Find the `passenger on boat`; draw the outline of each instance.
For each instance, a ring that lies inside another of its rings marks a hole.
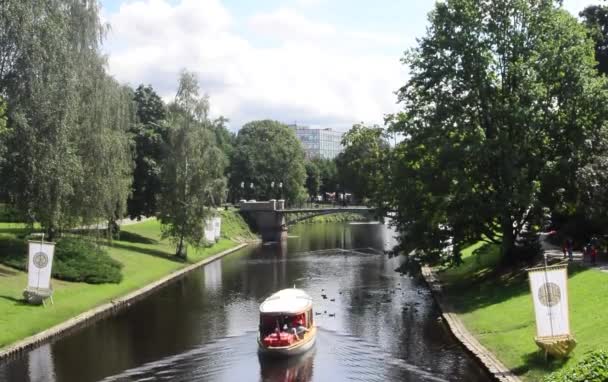
[[[302,339],[299,337],[310,330],[304,326],[302,320],[298,320],[300,321],[297,321],[297,326],[298,327],[294,328],[294,334],[298,340]]]

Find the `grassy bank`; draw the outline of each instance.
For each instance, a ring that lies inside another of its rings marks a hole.
[[[552,360],[546,363],[543,356],[534,342],[535,330],[535,321],[527,274],[524,269],[503,270],[499,272],[494,271],[499,259],[498,247],[478,242],[464,250],[464,266],[438,272],[439,276],[446,285],[446,292],[449,300],[470,332],[477,337],[482,344],[496,355],[503,363],[526,381],[537,381],[554,371],[573,366],[581,360],[588,352],[602,348],[608,341],[608,306],[605,302],[605,297],[608,293],[608,274],[578,266],[571,266],[569,270],[569,294],[571,329],[579,344],[568,360]]]
[[[107,250],[111,257],[123,264],[123,280],[117,284],[94,285],[53,280],[54,296],[55,305],[46,307],[26,305],[22,301],[22,292],[27,283],[27,274],[0,264],[0,331],[0,348],[58,324],[87,310],[138,289],[167,275],[172,272],[237,245],[235,238],[239,241],[250,240],[255,238],[241,218],[236,213],[229,211],[222,211],[222,239],[211,247],[200,249],[188,248],[188,262],[177,261],[173,255],[175,248],[170,242],[160,239],[160,224],[155,220],[149,220],[141,223],[123,227],[120,239],[113,242]],[[0,223],[0,233],[7,235],[15,235],[23,231],[23,225],[11,223]]]

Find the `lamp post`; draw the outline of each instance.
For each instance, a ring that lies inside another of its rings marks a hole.
[[[244,192],[245,182],[243,181],[241,181],[240,186],[241,190],[240,195],[241,193],[240,197],[242,198],[245,198],[245,190]]]
[[[252,182],[251,181],[249,186],[251,191],[251,199],[254,199],[255,195],[254,194],[254,183]]]

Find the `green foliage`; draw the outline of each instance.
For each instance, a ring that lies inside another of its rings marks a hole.
[[[138,123],[132,125],[132,132],[135,142],[135,167],[133,173],[132,193],[128,201],[128,214],[133,220],[141,216],[154,216],[157,211],[157,201],[161,188],[161,181],[160,177],[162,162],[164,158],[163,148],[167,141],[166,109],[161,98],[157,94],[151,86],[139,85],[134,94]]]
[[[7,149],[4,144],[5,140],[4,136],[7,134],[6,123],[6,104],[3,98],[0,95],[0,170],[2,167],[2,163],[6,155]],[[0,201],[5,192],[3,184],[0,184]],[[1,176],[1,171],[0,174]]]
[[[297,224],[339,223],[350,222],[358,222],[369,221],[370,217],[366,214],[352,213],[345,213],[336,213],[324,215],[317,216],[307,219],[299,221]],[[289,219],[298,219],[299,217],[303,217],[307,214],[291,214]]]
[[[311,162],[315,164],[319,170],[320,176],[320,192],[324,194],[325,193],[332,193],[336,192],[339,184],[338,172],[335,160],[330,159],[318,158],[314,158]]]
[[[437,3],[430,17],[431,25],[418,47],[408,52],[403,60],[410,66],[410,79],[398,94],[404,110],[392,119],[391,129],[405,138],[394,151],[390,165],[391,173],[388,200],[397,210],[396,221],[405,249],[424,248],[432,256],[457,256],[463,244],[481,239],[500,244],[505,259],[511,259],[519,233],[539,220],[543,206],[565,205],[578,199],[577,171],[606,152],[606,81],[598,76],[595,66],[592,42],[583,26],[573,17],[550,1],[482,2],[475,0],[451,0]]]
[[[355,124],[343,137],[342,144],[345,150],[335,159],[339,175],[342,190],[350,191],[362,200],[367,199],[378,201],[384,196],[383,187],[386,175],[386,162],[389,150],[389,146],[383,129],[377,126],[367,126],[360,124]]]
[[[100,21],[98,3],[86,1],[21,1],[1,2],[0,23],[0,91],[7,103],[7,132],[0,134],[0,147],[4,147],[8,154],[0,169],[8,197],[19,213],[22,219],[31,225],[39,221],[50,240],[62,228],[95,222],[101,219],[112,220],[122,216],[130,186],[131,161],[130,144],[127,133],[134,116],[130,101],[129,90],[123,88],[105,73],[105,60],[100,51],[101,39],[107,29]]]
[[[130,89],[122,86],[105,74],[101,65],[84,77],[88,80],[82,82],[81,113],[77,145],[81,171],[78,179],[74,179],[73,196],[70,201],[71,212],[76,214],[79,224],[86,225],[94,224],[101,220],[112,223],[123,217],[127,209],[127,199],[131,191],[133,164],[129,131],[135,120],[135,112],[132,100],[133,96]]]
[[[78,238],[67,237],[59,240],[56,247],[52,274],[54,278],[68,281],[81,282],[85,282],[91,284],[114,283],[119,283],[122,279],[121,269],[122,265],[117,261],[113,259],[98,245],[91,241]]]
[[[0,262],[13,268],[25,270],[26,266],[27,244],[25,240],[15,237],[14,235],[0,234]]]
[[[305,184],[307,192],[309,196],[315,196],[319,194],[321,178],[320,170],[316,163],[308,160],[305,164],[306,174],[306,182]]]
[[[166,150],[167,154],[161,171],[162,187],[159,202],[159,218],[162,224],[163,236],[172,238],[177,245],[176,255],[186,258],[186,242],[196,246],[204,245],[204,228],[205,220],[213,215],[212,207],[220,206],[225,197],[226,182],[224,176],[226,158],[216,143],[206,116],[208,108],[208,100],[206,96],[199,96],[197,78],[191,73],[183,72],[180,78],[179,90],[175,101],[169,108],[168,122],[170,126]]]
[[[589,32],[595,43],[595,57],[598,63],[597,68],[600,73],[608,75],[608,7],[605,5],[590,5],[583,10],[580,14],[585,24],[588,28]]]
[[[227,129],[226,125],[229,120],[223,117],[220,117],[212,121],[211,128],[215,136],[216,143],[222,150],[227,158],[231,157],[236,141],[236,135]]]
[[[251,230],[246,222],[237,210],[220,210],[220,216],[222,220],[221,227],[221,238],[227,239],[238,242],[252,241],[257,239],[257,237]]]
[[[52,269],[52,277],[61,280],[94,284],[109,283],[119,283],[122,279],[121,269],[122,265],[108,256],[106,252],[98,245],[91,241],[83,238],[66,237],[59,240],[56,246]],[[0,262],[11,267],[22,270],[26,270],[27,254],[27,241],[10,235],[2,234],[0,238]]]
[[[306,179],[306,174],[303,149],[293,130],[281,123],[269,120],[248,122],[239,130],[233,154],[231,159],[230,178],[230,186],[233,194],[241,198],[264,200],[283,197],[292,203],[305,199],[306,192],[304,186]],[[278,187],[282,182],[282,190]],[[241,182],[245,187],[241,189]],[[253,183],[253,189],[249,186]]]
[[[565,370],[554,373],[544,378],[542,382],[603,382],[608,380],[608,352],[604,350],[597,350],[587,355],[583,360],[573,367]]]

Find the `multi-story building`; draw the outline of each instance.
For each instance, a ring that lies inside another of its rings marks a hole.
[[[307,159],[319,158],[330,159],[334,159],[342,150],[341,139],[342,141],[342,133],[328,129],[313,129],[307,126],[291,125],[289,126],[295,131],[296,135],[302,144],[306,155]]]

